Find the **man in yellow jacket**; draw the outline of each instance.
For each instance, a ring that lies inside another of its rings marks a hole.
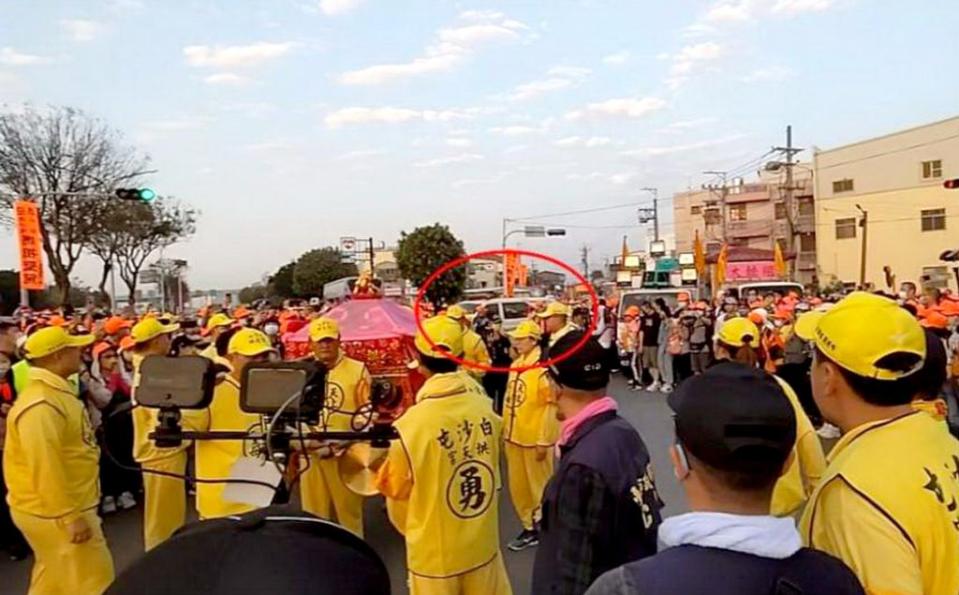
[[[340,346],[340,330],[337,322],[329,318],[317,318],[310,323],[309,336],[314,357],[319,364],[327,370],[325,404],[317,431],[344,431],[363,430],[361,419],[369,419],[357,415],[357,411],[370,402],[371,378],[365,364],[346,356]],[[345,451],[345,444],[325,443],[309,453],[309,467],[301,477],[301,499],[303,509],[322,518],[335,521],[358,535],[363,536],[363,497],[350,490],[344,483],[339,473],[339,458]]]
[[[99,500],[99,450],[86,410],[76,394],[76,388],[67,379],[80,371],[81,349],[94,341],[93,335],[71,336],[61,327],[48,327],[35,332],[25,343],[25,356],[30,361],[29,380],[9,413],[4,453],[4,479],[8,487],[8,500],[13,521],[22,532],[35,554],[29,594],[100,594],[114,580],[114,567],[97,512]]]
[[[544,488],[553,472],[554,446],[558,436],[559,424],[556,415],[556,406],[544,367],[532,367],[526,371],[510,371],[503,413],[503,433],[510,494],[523,528],[519,536],[508,544],[510,551],[519,551],[538,544],[538,536],[534,522],[534,518],[539,508]],[[534,366],[541,360],[541,331],[535,322],[527,320],[522,322],[509,336],[518,355],[512,364],[513,369]]]
[[[463,341],[464,350],[463,359],[468,362],[488,366],[492,362],[485,343],[481,337],[470,328],[470,322],[465,310],[456,304],[447,309],[446,315],[461,325],[464,334]],[[462,367],[474,378],[478,380],[482,379],[486,372],[480,368],[468,366]]]
[[[230,364],[230,372],[219,377],[210,406],[199,413],[196,425],[200,431],[246,431],[260,428],[262,419],[260,415],[245,412],[240,409],[240,389],[243,372],[249,364],[269,361],[275,352],[268,337],[259,330],[244,328],[235,332],[230,339],[227,348],[227,359]],[[235,464],[242,458],[250,454],[247,449],[251,442],[239,440],[197,440],[195,444],[196,475],[198,479],[215,480],[230,478]],[[227,484],[198,482],[196,488],[196,508],[202,520],[243,513],[255,509],[253,505],[225,500],[224,494]]]
[[[377,474],[377,487],[387,498],[388,508],[405,510],[405,515],[390,514],[392,519],[406,539],[410,595],[502,595],[512,593],[499,548],[498,509],[500,482],[500,456],[501,422],[481,386],[444,354],[461,356],[463,352],[463,333],[459,325],[444,315],[424,321],[423,326],[433,344],[420,332],[415,339],[419,370],[427,379],[417,394],[416,401],[394,425],[401,437],[391,444],[387,459]]]
[[[150,473],[154,471],[182,476],[186,473],[188,441],[177,447],[160,448],[147,436],[157,427],[157,410],[138,406],[133,409],[134,433],[134,458],[143,468],[144,500],[144,512],[143,529],[145,550],[149,551],[167,539],[186,522],[186,493],[183,479]],[[165,325],[151,316],[140,321],[132,328],[134,377],[133,382],[133,399],[136,400],[136,391],[140,376],[140,368],[144,359],[152,355],[165,356],[169,353],[172,335],[180,328],[176,324]],[[192,414],[184,412],[183,425],[188,428]]]
[[[915,318],[891,300],[867,293],[853,293],[827,312],[812,312],[798,319],[795,331],[814,346],[811,376],[813,396],[825,419],[840,428],[843,434],[830,453],[827,469],[805,510],[800,529],[806,544],[840,558],[855,572],[868,593],[906,595],[959,593],[959,444],[940,423],[911,407],[917,377],[926,356],[925,335]]]
[[[205,337],[210,341],[210,345],[201,351],[201,355],[216,362],[219,358],[216,347],[217,339],[234,324],[234,320],[224,313],[217,313],[210,317],[201,333]]]

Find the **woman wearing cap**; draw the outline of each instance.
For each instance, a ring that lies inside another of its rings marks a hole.
[[[539,539],[533,519],[539,507],[543,491],[553,471],[553,450],[559,427],[556,417],[556,408],[544,367],[535,366],[541,360],[540,329],[534,321],[523,321],[509,336],[518,355],[511,365],[514,370],[534,366],[526,371],[510,371],[503,413],[503,433],[511,499],[523,526],[520,535],[508,544],[509,550],[518,551],[537,545]]]
[[[642,376],[638,354],[638,345],[640,330],[640,323],[639,319],[641,312],[638,306],[634,305],[628,307],[624,313],[621,325],[619,338],[626,362],[624,370],[630,388],[639,390]]]
[[[796,394],[790,386],[780,378],[773,376],[782,387],[794,409],[796,418],[796,443],[794,449],[794,456],[785,474],[777,483],[772,498],[771,513],[775,516],[785,516],[795,513],[805,502],[814,490],[826,467],[826,463],[821,444],[812,424],[802,407]],[[717,336],[716,347],[717,362],[733,360],[757,368],[758,356],[754,347],[758,342],[759,329],[747,318],[733,318],[725,323]]]
[[[275,352],[269,339],[263,332],[253,329],[245,328],[233,331],[228,342],[226,357],[230,364],[229,374],[219,374],[210,406],[198,412],[195,424],[200,431],[245,431],[260,427],[261,416],[245,412],[240,409],[240,384],[244,369],[250,364],[270,361]],[[248,443],[242,440],[198,440],[195,444],[195,465],[197,480],[220,480],[230,478],[233,467],[248,451]],[[247,512],[256,508],[250,504],[230,501],[223,497],[227,484],[196,482],[196,509],[201,519],[210,519]]]
[[[35,332],[25,343],[25,355],[30,362],[29,381],[8,414],[4,458],[4,477],[9,489],[8,500],[14,522],[23,533],[35,554],[30,593],[102,593],[114,579],[114,567],[97,512],[99,501],[99,451],[87,413],[68,378],[78,373],[81,365],[81,349],[93,343],[93,335],[76,336],[59,327],[49,327]]]
[[[92,381],[102,386],[111,397],[109,403],[103,408],[101,429],[105,447],[101,457],[101,486],[103,494],[102,510],[105,514],[115,512],[118,506],[124,510],[136,507],[136,502],[133,495],[139,488],[140,478],[139,474],[119,467],[114,459],[125,467],[135,467],[136,463],[132,457],[133,435],[132,413],[120,409],[125,405],[129,404],[131,399],[131,388],[121,372],[121,365],[116,347],[105,341],[95,345],[92,352],[94,362],[91,371]]]

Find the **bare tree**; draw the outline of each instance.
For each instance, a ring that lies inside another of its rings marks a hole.
[[[181,205],[174,200],[160,197],[153,203],[129,203],[116,226],[118,237],[116,257],[119,273],[128,290],[129,301],[131,305],[135,304],[135,293],[140,273],[147,259],[156,252],[194,234],[197,213],[194,209]]]
[[[0,224],[10,225],[12,221],[11,208],[14,200],[27,199],[37,202],[40,213],[44,252],[58,288],[59,300],[63,302],[68,298],[71,283],[70,276],[83,250],[89,246],[99,210],[93,207],[97,199],[76,194],[106,194],[153,171],[148,170],[149,158],[122,144],[120,134],[101,121],[73,108],[51,108],[44,110],[27,107],[16,113],[0,114]]]

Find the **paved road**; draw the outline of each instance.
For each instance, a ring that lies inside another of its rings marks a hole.
[[[670,516],[686,511],[686,505],[669,463],[667,448],[673,438],[671,417],[662,394],[629,391],[620,377],[615,377],[611,393],[619,401],[621,414],[639,430],[652,454],[657,483],[662,498],[666,503],[665,516]],[[365,526],[368,540],[384,559],[391,575],[395,594],[402,595],[407,593],[405,581],[405,553],[402,540],[389,524],[384,511],[381,499],[370,499],[366,506]],[[104,525],[118,571],[124,569],[143,552],[140,532],[141,510],[135,509],[109,516]],[[501,535],[507,567],[515,593],[520,595],[529,593],[535,549],[514,553],[505,550],[505,544],[520,532],[521,528],[504,489],[501,506]],[[30,560],[14,563],[3,557],[0,561],[0,584],[2,593],[25,593],[29,578]]]

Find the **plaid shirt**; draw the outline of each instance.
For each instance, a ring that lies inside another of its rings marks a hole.
[[[578,595],[583,594],[601,572],[596,566],[594,547],[601,534],[604,523],[610,522],[610,506],[606,484],[598,472],[581,465],[573,465],[568,471],[560,488],[556,517],[558,521],[557,529],[565,535],[560,545],[557,590],[553,592],[559,594]]]

